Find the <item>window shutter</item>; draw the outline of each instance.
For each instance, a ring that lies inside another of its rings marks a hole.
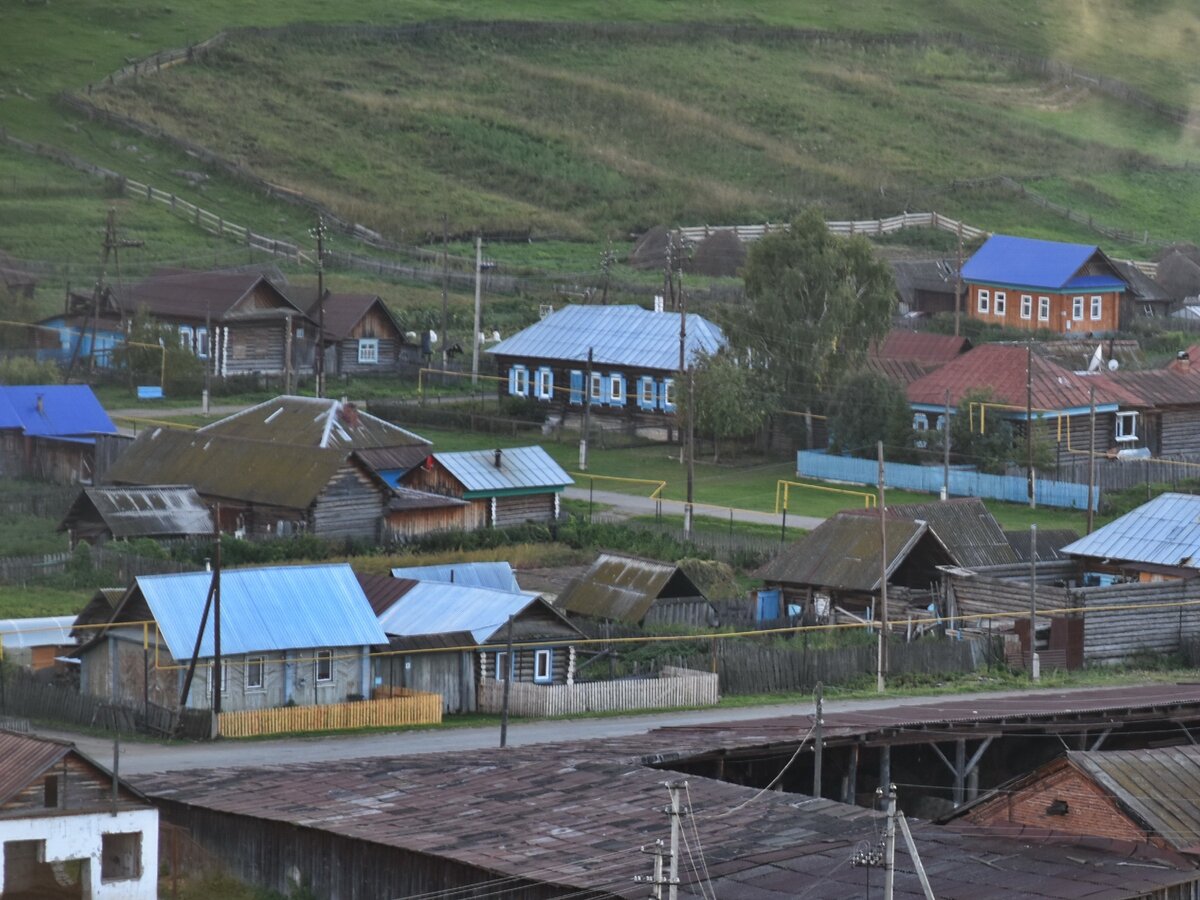
[[[642,376],[638,379],[637,386],[637,404],[640,409],[645,410],[649,410],[654,408],[653,395],[653,379],[648,376]]]
[[[579,370],[572,370],[570,373],[570,392],[569,399],[571,404],[577,405],[581,405],[583,400],[584,373]]]

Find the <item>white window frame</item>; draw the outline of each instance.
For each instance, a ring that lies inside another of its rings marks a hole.
[[[1049,296],[1039,296],[1038,301],[1038,322],[1050,322],[1051,305]]]
[[[1032,312],[1033,300],[1032,295],[1025,294],[1021,295],[1020,316],[1021,320],[1032,320]]]
[[[977,309],[980,314],[989,314],[990,291],[986,289],[978,289],[977,294]]]
[[[318,684],[327,684],[334,682],[334,674],[333,655],[331,650],[318,650],[315,654],[315,679]],[[327,673],[325,677],[322,677],[321,672],[323,662],[327,667]]]
[[[193,329],[189,326],[180,326],[178,330],[180,341],[180,347],[194,353],[193,334]]]
[[[640,380],[640,397],[641,405],[651,407],[655,406],[656,395],[655,386],[653,378],[648,376],[643,376]]]
[[[1090,298],[1090,317],[1092,321],[1098,321],[1102,319],[1103,311],[1103,297],[1100,295],[1092,295]]]
[[[247,656],[245,659],[245,687],[247,691],[261,691],[265,690],[265,657],[259,655],[254,656]],[[253,680],[252,674],[257,667],[257,681]]]
[[[1137,434],[1138,412],[1134,411],[1122,411],[1115,414],[1115,440],[1119,442],[1129,442],[1138,440]]]
[[[610,403],[615,404],[624,405],[625,400],[622,374],[616,373],[608,375],[608,399]]]
[[[501,682],[508,680],[513,673],[514,669],[514,664],[509,661],[509,656],[507,651],[498,651],[496,655],[494,676],[496,681]]]
[[[912,424],[913,431],[923,432],[929,430],[929,423],[927,415],[924,413],[914,413]]]
[[[1072,299],[1072,318],[1076,321],[1083,321],[1085,317],[1084,314],[1084,308],[1085,298],[1082,296],[1074,296]]]
[[[209,336],[207,327],[197,327],[195,330],[195,351],[197,356],[202,359],[207,359],[209,355]]]
[[[675,406],[675,380],[672,378],[666,378],[663,383],[662,407],[665,411]]]
[[[529,395],[529,371],[524,365],[518,365],[513,367],[512,373],[511,390],[511,395],[526,397]]]
[[[993,298],[993,311],[995,315],[1000,316],[1006,315],[1006,292],[1000,291],[995,291]]]
[[[551,648],[536,649],[534,663],[534,681],[537,683],[550,683],[553,679],[553,656]],[[545,671],[543,675],[543,663]]]
[[[603,402],[603,377],[600,373],[594,372],[591,375],[591,382],[589,386],[589,394],[590,398],[593,403],[599,403]]]
[[[536,393],[538,398],[546,400],[552,399],[553,393],[553,371],[547,367],[543,367],[537,370],[536,377]]]
[[[227,659],[223,659],[221,666],[221,682],[220,689],[222,694],[227,693],[228,687],[228,679],[229,663]],[[211,696],[214,681],[213,674],[214,665],[210,664],[209,666],[207,682],[207,691],[209,696]]]
[[[357,345],[358,359],[358,364],[377,364],[379,361],[379,342],[378,338],[360,338]]]

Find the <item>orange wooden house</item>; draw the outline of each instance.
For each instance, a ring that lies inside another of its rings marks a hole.
[[[994,235],[963,265],[962,276],[967,289],[966,308],[971,317],[993,324],[1032,331],[1042,329],[1069,335],[1117,331],[1119,327],[1120,303],[1127,286],[1115,264],[1097,247],[1000,235]]]

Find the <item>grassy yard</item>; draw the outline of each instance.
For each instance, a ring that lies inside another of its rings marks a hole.
[[[37,616],[61,616],[77,614],[89,600],[95,591],[91,589],[78,590],[36,586],[2,585],[0,589],[0,618],[19,618]]]

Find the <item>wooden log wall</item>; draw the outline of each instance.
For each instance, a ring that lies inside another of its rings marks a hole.
[[[501,497],[496,499],[494,527],[504,527],[522,524],[526,522],[549,522],[554,520],[554,493],[542,493],[532,495]]]
[[[376,539],[380,531],[385,501],[383,492],[362,469],[350,463],[345,463],[315,501],[312,514],[313,532],[323,537],[352,537]]]
[[[1029,581],[1024,581],[989,578],[952,576],[948,581],[949,615],[968,615],[995,613],[1028,614],[1030,607]],[[1040,584],[1036,588],[1036,602],[1039,611],[1068,608],[1072,603],[1069,589]],[[962,627],[979,627],[982,620],[968,621]]]
[[[1040,584],[1053,584],[1059,582],[1069,582],[1078,578],[1081,573],[1080,565],[1071,559],[1038,562],[1036,571],[1037,579]],[[972,570],[975,575],[983,578],[1028,580],[1030,568],[1028,562],[1022,562],[1002,565],[976,568]]]
[[[284,372],[285,337],[283,321],[273,324],[226,326],[228,347],[222,344],[219,365],[225,375],[247,374],[254,373],[277,374]]]
[[[0,812],[7,814],[20,811],[43,812],[48,808],[73,811],[109,807],[112,802],[112,778],[73,753],[68,755],[0,805]],[[121,801],[135,801],[137,797],[122,785],[119,796]],[[48,793],[46,783],[48,779],[55,779]]]
[[[677,625],[692,626],[702,628],[714,627],[717,623],[714,608],[704,597],[686,598],[658,599],[652,606],[644,621],[644,626]]]
[[[1086,608],[1084,630],[1084,656],[1086,661],[1117,665],[1141,654],[1161,655],[1179,653],[1184,644],[1200,636],[1200,580],[1152,583],[1130,583],[1100,588],[1083,589],[1073,592],[1075,605]],[[1128,609],[1105,609],[1105,607],[1128,606]]]

